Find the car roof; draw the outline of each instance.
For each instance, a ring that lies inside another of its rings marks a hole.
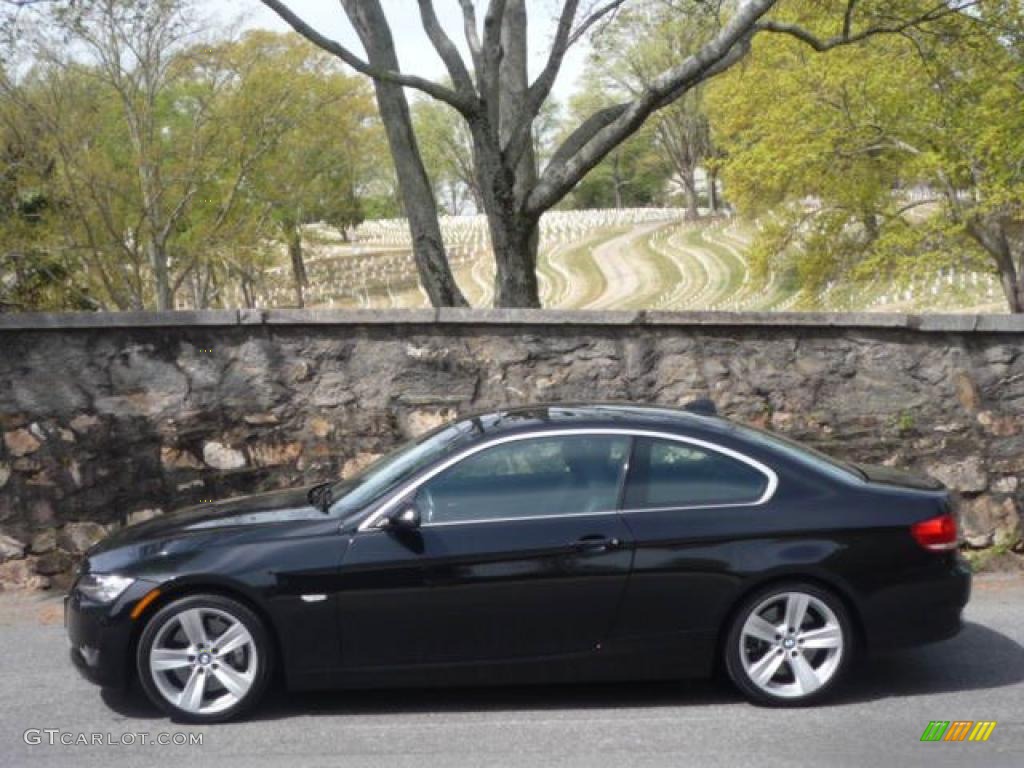
[[[797,466],[804,475],[809,468],[833,477],[840,467],[845,475],[862,476],[855,468],[780,436],[735,423],[709,411],[715,409],[710,401],[702,400],[683,408],[618,402],[596,403],[549,403],[517,407],[467,416],[438,429],[461,428],[468,443],[497,438],[504,435],[575,429],[617,429],[665,432],[708,441],[743,453],[756,459]]]
[[[719,417],[672,407],[609,402],[605,403],[546,403],[510,408],[473,415],[458,419],[455,423],[472,423],[478,437],[493,437],[501,434],[524,431],[556,430],[570,428],[619,428],[676,430],[681,429],[723,433],[728,431],[730,423]]]

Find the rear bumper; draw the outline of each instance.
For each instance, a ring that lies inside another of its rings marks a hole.
[[[962,627],[962,614],[971,594],[971,574],[968,564],[957,554],[951,553],[943,557],[943,562],[919,574],[920,578],[885,589],[869,602],[864,614],[865,630],[869,651],[881,651],[916,646],[944,640],[956,635]]]

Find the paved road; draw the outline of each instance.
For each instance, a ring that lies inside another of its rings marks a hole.
[[[745,704],[724,684],[709,682],[440,691],[397,691],[278,696],[249,722],[204,728],[179,728],[159,717],[137,693],[124,696],[102,693],[79,677],[69,665],[57,601],[0,598],[0,764],[7,766],[255,766],[473,766],[572,766],[628,768],[635,766],[902,766],[921,765],[1022,766],[1024,756],[1024,577],[978,579],[965,630],[958,638],[929,648],[875,660],[860,666],[845,695],[830,706],[805,710],[767,710]],[[106,734],[182,731],[203,734],[203,746],[28,746],[22,734],[30,728]],[[921,743],[917,741],[929,720],[998,720],[989,743]]]

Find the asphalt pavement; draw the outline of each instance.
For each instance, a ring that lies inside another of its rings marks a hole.
[[[447,690],[404,690],[299,694],[277,693],[247,721],[206,727],[174,725],[151,707],[137,690],[122,695],[100,690],[80,677],[68,659],[58,598],[0,596],[0,765],[81,767],[230,766],[392,766],[425,767],[566,766],[629,768],[636,766],[872,766],[1024,766],[1024,576],[978,577],[962,634],[944,643],[869,660],[858,666],[841,695],[827,706],[776,711],[748,705],[723,681],[701,681]],[[998,723],[987,743],[921,743],[921,735],[931,720],[990,720]],[[158,738],[186,739],[201,735],[203,744],[154,744]]]

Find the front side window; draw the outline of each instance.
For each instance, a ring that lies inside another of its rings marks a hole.
[[[638,438],[627,484],[624,505],[626,509],[648,509],[752,503],[757,501],[765,494],[769,480],[763,472],[743,462],[715,451],[687,443],[649,438]]]
[[[443,523],[612,511],[616,509],[630,443],[629,436],[567,435],[516,440],[484,449],[464,459],[425,483],[416,493],[416,502],[425,523]]]
[[[400,447],[377,461],[356,476],[332,486],[333,503],[331,512],[343,518],[357,513],[384,496],[399,485],[431,465],[460,450],[476,436],[477,426],[473,421],[463,421],[429,433]]]

